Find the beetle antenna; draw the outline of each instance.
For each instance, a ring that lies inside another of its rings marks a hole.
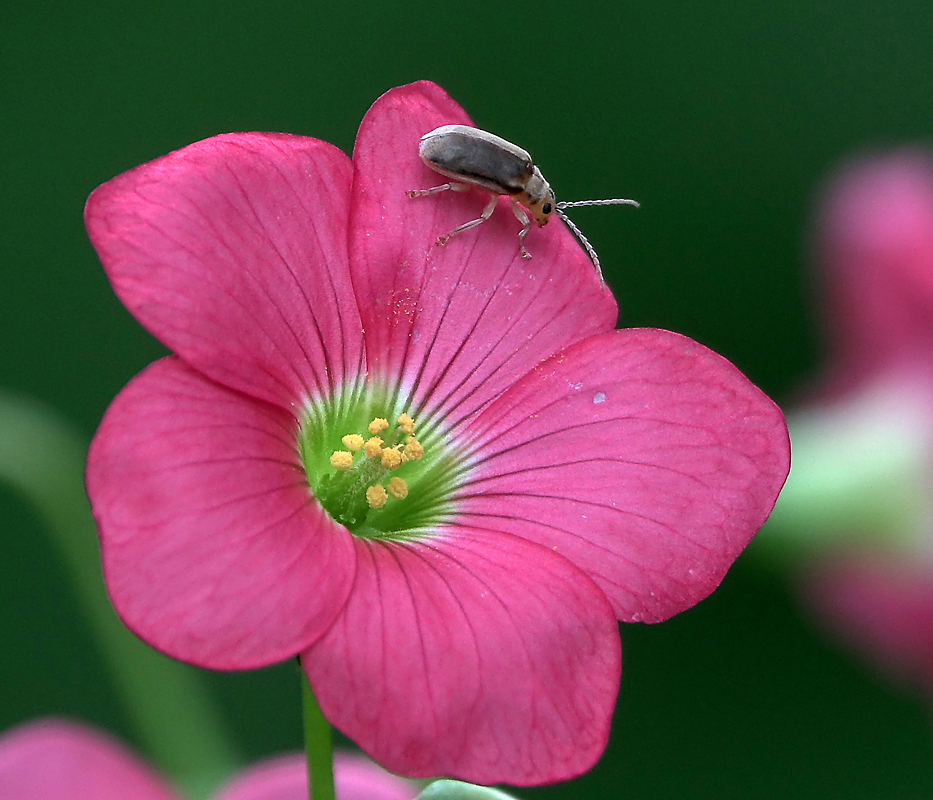
[[[595,250],[583,233],[562,210],[562,204],[558,204],[556,208],[556,213],[567,225],[583,245],[596,269],[599,277],[601,287],[605,287],[605,282],[598,257]]]
[[[568,226],[583,245],[596,269],[600,280],[601,286],[605,286],[605,282],[598,257],[595,250],[582,232],[562,210],[566,208],[585,206],[612,205],[624,204],[639,207],[639,202],[629,199],[616,198],[612,199],[576,201],[564,201],[556,203],[556,211],[558,215]]]
[[[561,210],[568,208],[586,206],[617,205],[620,204],[631,205],[637,207],[641,207],[637,201],[630,199],[614,198],[616,199],[589,200],[579,201],[563,201],[556,204],[557,209]]]

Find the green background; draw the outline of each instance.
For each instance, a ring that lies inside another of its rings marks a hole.
[[[628,326],[657,326],[686,333],[728,357],[777,400],[784,401],[820,364],[807,283],[808,223],[817,186],[841,160],[856,152],[930,139],[933,107],[933,6],[926,0],[881,3],[789,0],[761,3],[614,2],[517,4],[499,2],[291,4],[174,0],[157,4],[33,2],[4,9],[0,50],[0,225],[3,231],[0,387],[45,402],[90,438],[107,404],[129,378],[164,352],[116,301],[83,231],[83,201],[94,186],[131,167],[216,132],[275,129],[316,136],[350,151],[358,122],[374,98],[392,86],[427,77],[443,85],[481,125],[530,150],[561,199],[635,197],[643,208],[579,209],[574,218],[595,244]],[[750,553],[741,559],[718,592],[700,606],[661,626],[623,628],[625,671],[612,741],[598,768],[575,783],[517,794],[543,798],[655,798],[919,797],[933,794],[929,724],[924,701],[878,678],[813,625],[795,599],[793,576],[770,572]],[[2,617],[0,621],[0,730],[39,715],[63,714],[98,724],[133,742],[133,734],[75,602],[68,576],[33,510],[10,490],[0,486]],[[299,690],[293,665],[251,673],[207,676],[240,743],[250,759],[300,747]]]

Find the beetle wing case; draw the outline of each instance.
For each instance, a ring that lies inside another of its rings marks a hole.
[[[448,125],[437,128],[421,137],[419,153],[423,161],[432,169],[456,181],[480,187],[496,194],[514,195],[523,192],[534,168],[530,155],[522,149],[499,137],[479,129],[461,125]]]

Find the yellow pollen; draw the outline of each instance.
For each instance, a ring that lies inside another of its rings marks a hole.
[[[397,499],[404,499],[408,493],[408,487],[405,481],[398,477],[392,477],[387,486],[388,494]]]
[[[338,470],[347,470],[352,467],[353,457],[351,453],[346,451],[336,450],[330,458],[330,462],[333,467]]]
[[[413,436],[409,436],[406,440],[403,452],[407,460],[420,460],[424,454],[424,449],[420,442]]]
[[[401,465],[402,461],[403,461],[402,454],[397,448],[392,447],[383,449],[381,453],[381,465],[389,469],[394,469]]]
[[[343,436],[341,441],[350,452],[357,452],[363,448],[364,440],[362,436],[358,434],[350,434]]]
[[[371,458],[376,458],[381,457],[383,440],[381,438],[373,436],[364,443],[363,448],[366,455]]]
[[[386,490],[383,486],[377,484],[369,487],[366,491],[366,498],[370,507],[375,508],[380,508],[384,506],[388,498],[388,494]]]
[[[415,423],[413,419],[407,414],[403,413],[398,417],[397,421],[403,433],[410,435],[414,433]]]
[[[384,418],[376,418],[368,424],[368,429],[371,434],[375,435],[389,428],[389,422]]]

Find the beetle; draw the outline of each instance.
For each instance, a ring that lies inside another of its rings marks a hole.
[[[564,221],[585,247],[599,275],[600,281],[604,282],[599,260],[591,244],[562,210],[574,206],[622,204],[638,206],[636,200],[616,199],[563,202],[556,202],[555,194],[527,151],[498,136],[478,128],[462,125],[444,125],[425,134],[420,140],[419,155],[428,167],[451,180],[447,183],[427,189],[414,189],[407,192],[409,198],[424,197],[448,190],[466,191],[473,187],[493,194],[479,217],[462,224],[437,239],[437,245],[444,245],[453,236],[480,225],[492,215],[500,195],[509,196],[513,212],[523,227],[518,236],[522,258],[532,258],[523,243],[533,221],[540,227],[544,227],[555,212]]]

